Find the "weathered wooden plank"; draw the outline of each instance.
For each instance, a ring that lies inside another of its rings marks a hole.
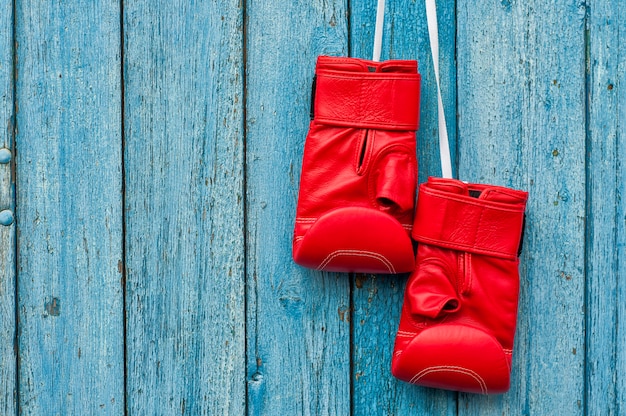
[[[478,2],[462,0],[458,2],[458,53],[459,173],[462,180],[492,183],[525,189],[530,192],[527,214],[525,245],[521,261],[521,285],[519,313],[510,392],[502,396],[488,397],[461,394],[459,408],[461,414],[582,414],[584,405],[584,392],[585,182],[585,7],[581,1]]]
[[[626,342],[619,324],[625,316],[624,301],[624,262],[619,260],[624,255],[625,227],[621,196],[624,192],[624,170],[622,162],[624,155],[624,106],[626,95],[622,87],[626,62],[620,33],[626,25],[626,11],[623,2],[595,1],[589,2],[588,33],[589,56],[588,93],[587,196],[587,250],[586,359],[586,407],[588,415],[614,415],[623,413],[625,372],[623,356]]]
[[[33,1],[16,3],[17,70],[16,97],[18,103],[16,144],[17,196],[19,203],[18,311],[19,315],[19,402],[21,414],[122,414],[124,402],[122,250],[120,38],[119,1],[85,1],[63,2]]]
[[[130,414],[240,415],[245,413],[245,325],[243,209],[243,7],[238,0],[193,2],[137,0],[124,2],[124,45],[127,292],[127,380],[128,410]]]
[[[615,349],[616,353],[615,374],[617,379],[615,387],[616,393],[615,397],[616,407],[615,415],[626,413],[626,353],[626,329],[622,323],[626,322],[626,279],[626,237],[626,205],[623,197],[626,193],[626,143],[626,55],[623,51],[624,32],[620,29],[619,33],[620,45],[619,62],[615,73],[617,82],[613,85],[618,87],[618,126],[615,158],[616,162],[616,171],[618,190],[616,197],[617,208],[615,217],[617,261],[616,267],[617,271],[615,275],[618,280],[616,303],[617,309],[617,320],[613,323],[616,327],[616,342]],[[626,12],[623,3],[618,4],[619,28],[625,27]],[[610,223],[605,226],[611,227]]]
[[[440,390],[420,388],[394,379],[390,371],[394,340],[398,326],[407,276],[388,276],[356,275],[353,284],[354,331],[353,340],[353,351],[354,415],[444,414],[456,414],[456,394]],[[439,176],[441,172],[439,157],[437,118],[437,93],[426,21],[424,1],[387,1],[382,53],[382,59],[417,59],[422,77],[420,128],[418,132],[418,160],[420,181],[425,181],[429,175]],[[442,90],[448,116],[448,126],[453,154],[455,149],[456,113],[455,48],[455,17],[454,1],[438,2],[438,14],[440,29],[440,70],[442,74]],[[370,59],[373,45],[376,0],[351,1],[351,55]]]
[[[250,0],[246,3],[247,17],[246,121],[247,249],[248,312],[247,319],[248,337],[249,415],[350,415],[350,344],[349,279],[347,275],[312,272],[295,265],[291,259],[291,243],[304,142],[308,127],[310,90],[317,54],[347,55],[347,29],[346,2],[319,0],[303,2],[282,1],[274,2]]]
[[[14,342],[16,331],[15,308],[15,276],[16,256],[15,233],[16,227],[14,219],[15,206],[14,202],[14,184],[12,176],[14,133],[14,76],[13,53],[13,2],[5,0],[0,2],[0,36],[0,125],[4,126],[0,130],[0,413],[7,415],[12,415],[16,413],[16,360]]]

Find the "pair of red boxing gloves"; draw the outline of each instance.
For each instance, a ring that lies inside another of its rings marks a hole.
[[[420,80],[416,61],[395,60],[383,62],[319,56],[312,93],[311,124],[305,144],[293,243],[293,256],[296,263],[316,270],[391,274],[410,272],[392,359],[392,373],[401,380],[425,386],[485,394],[505,392],[509,387],[519,288],[518,257],[521,242],[527,193],[499,186],[466,183],[455,179],[431,178],[419,187],[416,208],[417,169],[415,132],[418,127]],[[416,256],[412,239],[418,243]]]

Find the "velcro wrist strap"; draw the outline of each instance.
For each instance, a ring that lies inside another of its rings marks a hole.
[[[517,257],[523,225],[525,204],[508,204],[480,199],[464,195],[450,194],[422,186],[420,188],[412,236],[418,242],[456,250],[508,259],[513,259]]]
[[[419,111],[420,81],[420,74],[398,73],[347,73],[340,71],[321,71],[316,74],[316,85],[314,105],[314,118],[318,123],[340,126],[393,130],[414,131],[418,129]]]

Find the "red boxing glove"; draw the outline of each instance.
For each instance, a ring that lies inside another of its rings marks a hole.
[[[399,328],[396,339],[392,364],[392,374],[401,380],[425,386],[476,393],[503,393],[509,389],[512,352],[515,332],[519,288],[518,251],[520,247],[527,193],[498,186],[467,184],[457,180],[430,178],[428,182],[420,186],[413,235],[418,242],[417,267],[408,280]]]
[[[420,79],[416,61],[396,61],[376,62],[353,58],[340,58],[320,56],[317,62],[312,104],[312,119],[305,145],[293,242],[293,256],[296,263],[309,268],[329,271],[377,273],[391,273],[410,272],[414,267],[414,254],[410,234],[413,218],[417,172],[415,132],[418,126]]]

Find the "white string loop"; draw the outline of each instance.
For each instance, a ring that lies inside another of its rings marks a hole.
[[[439,53],[438,26],[435,0],[425,0],[428,29],[433,63],[434,68],[435,80],[437,85],[438,107],[438,123],[439,139],[440,155],[442,174],[442,178],[452,178],[452,170],[448,136],[446,124],[443,104],[440,85],[439,66]]]
[[[381,61],[380,60],[382,45],[383,29],[384,23],[385,0],[378,0],[377,9],[375,28],[374,44],[373,53],[373,61],[377,62]]]
[[[452,169],[449,142],[445,117],[440,84],[439,67],[439,53],[438,24],[435,0],[425,0],[427,23],[435,78],[437,89],[438,125],[441,168],[443,178],[452,178]],[[377,7],[373,54],[373,61],[379,62],[381,54],[385,6],[385,0],[378,0]]]

